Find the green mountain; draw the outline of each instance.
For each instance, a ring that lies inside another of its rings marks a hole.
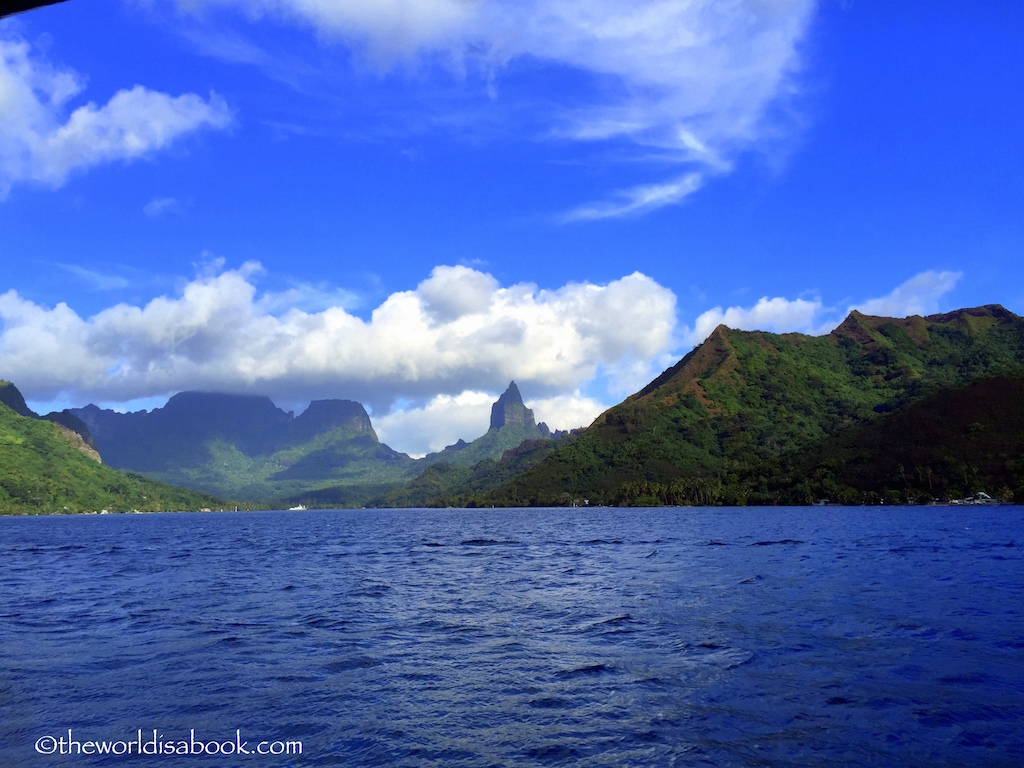
[[[486,434],[469,444],[463,441],[417,461],[380,443],[363,405],[347,400],[315,400],[300,416],[280,410],[268,397],[217,393],[185,392],[173,396],[163,408],[124,414],[89,406],[50,416],[82,425],[79,431],[96,445],[109,465],[184,487],[221,496],[287,506],[361,506],[409,483],[431,466],[434,474],[465,470],[482,461],[496,462],[504,452],[530,440],[545,440],[551,433],[525,406],[514,382],[492,407],[491,424]],[[512,476],[499,473],[502,482]]]
[[[453,466],[469,467],[487,459],[498,460],[506,451],[514,449],[527,440],[545,440],[551,437],[551,432],[544,422],[537,424],[532,410],[526,407],[516,384],[513,380],[507,389],[492,406],[489,429],[484,435],[469,443],[461,440],[439,452],[427,455],[422,461],[427,464],[443,462]]]
[[[982,490],[999,499],[1024,501],[1024,374],[993,376],[939,391],[890,414],[832,436],[801,452],[777,468],[775,483],[780,497],[797,504],[823,498],[841,501],[928,501],[935,498],[961,499]]]
[[[810,488],[796,490],[807,477],[796,473],[816,467],[815,458],[841,454],[839,439],[870,441],[889,414],[906,413],[910,423],[921,423],[925,412],[941,419],[949,401],[942,394],[966,383],[996,376],[1019,376],[1024,370],[1024,320],[996,304],[942,315],[896,319],[851,314],[834,332],[824,337],[737,331],[720,326],[699,346],[642,390],[600,416],[582,435],[557,449],[529,471],[479,499],[480,503],[558,504],[577,497],[595,503],[773,503],[809,500]],[[865,461],[882,469],[896,453],[889,443],[876,439]],[[950,461],[968,463],[969,455],[948,435],[933,448]],[[852,477],[835,481],[861,500],[872,500],[870,482]],[[986,475],[979,466],[976,480],[994,488],[1000,477]],[[1004,390],[964,390],[989,396]],[[982,440],[988,427],[983,424],[974,439]]]
[[[463,498],[470,499],[484,491],[488,491],[524,472],[552,450],[555,444],[549,429],[543,422],[537,424],[532,410],[526,407],[516,383],[512,381],[507,389],[492,406],[489,428],[484,435],[469,443],[462,440],[420,460],[421,473],[409,483],[369,501],[374,506],[400,507],[460,505]]]
[[[101,463],[99,455],[75,432],[57,423],[39,418],[27,407],[21,394],[13,384],[0,380],[0,514],[32,514],[68,512],[192,510],[224,506],[224,501],[117,471]]]
[[[414,460],[380,443],[362,404],[345,400],[316,400],[299,416],[281,410],[267,397],[214,393],[186,392],[174,395],[162,409],[123,414],[90,406],[68,412],[84,421],[100,451],[111,466],[136,472],[162,481],[213,494],[268,503],[353,506],[409,480],[417,471]]]

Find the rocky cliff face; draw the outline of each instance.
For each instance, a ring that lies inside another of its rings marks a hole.
[[[21,393],[14,384],[9,382],[0,380],[0,404],[5,405],[19,415],[30,418],[38,418],[38,415],[29,409]]]
[[[98,463],[103,463],[100,454],[91,446],[86,441],[78,431],[68,428],[58,422],[54,422],[60,434],[78,451],[89,458]]]
[[[361,404],[346,400],[316,400],[297,418],[277,407],[268,397],[219,393],[183,392],[173,396],[163,408],[124,414],[101,409],[94,405],[65,412],[84,421],[100,452],[111,466],[138,471],[156,471],[171,467],[204,465],[209,459],[208,446],[211,441],[222,441],[248,456],[261,456],[304,443],[321,434],[339,429],[353,432],[377,442],[369,417]]]
[[[377,437],[367,413],[360,403],[349,400],[318,400],[312,402],[304,412],[294,420],[291,430],[297,439],[307,439],[331,429],[339,428],[362,434],[372,435],[375,441]]]
[[[526,407],[517,386],[514,381],[492,406],[489,429],[484,435],[469,443],[460,439],[456,444],[448,446],[442,451],[428,455],[422,461],[429,465],[442,461],[453,465],[470,466],[485,459],[500,459],[504,452],[517,447],[526,440],[537,440],[551,438],[550,430],[544,422],[537,424],[532,410]]]
[[[516,427],[531,430],[536,427],[533,411],[525,407],[516,383],[512,381],[507,389],[492,406],[490,425],[490,429],[499,429],[503,427]]]

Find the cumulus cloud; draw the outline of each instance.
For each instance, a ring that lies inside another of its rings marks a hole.
[[[833,308],[826,307],[819,298],[811,299],[761,298],[751,307],[734,306],[726,309],[715,307],[699,315],[692,329],[687,329],[684,335],[687,342],[692,345],[700,344],[720,324],[739,330],[763,330],[777,333],[796,332],[818,335],[830,332],[852,311],[856,309],[864,314],[888,317],[904,317],[916,314],[924,315],[939,312],[939,300],[954,288],[963,273],[948,271],[925,271],[907,280],[884,297],[874,298],[852,305],[841,315]]]
[[[780,333],[795,331],[810,333],[814,332],[815,326],[821,322],[819,318],[824,308],[820,300],[774,298],[762,297],[754,306],[746,308],[737,306],[727,308],[717,307],[706,311],[697,318],[693,329],[688,336],[690,343],[697,344],[703,341],[718,325],[723,324],[730,328],[742,330],[762,330]]]
[[[489,427],[491,408],[496,398],[494,393],[478,391],[466,391],[453,396],[445,394],[436,396],[423,406],[397,409],[372,420],[380,439],[395,449],[417,457],[440,450],[462,439],[470,441],[484,434]],[[547,398],[531,399],[528,393],[524,396],[526,406],[534,411],[536,422],[544,422],[552,429],[572,429],[589,425],[607,407],[576,392]]]
[[[311,27],[323,39],[344,41],[381,69],[418,60],[446,63],[455,73],[480,72],[494,98],[501,98],[501,78],[515,61],[524,60],[580,76],[572,101],[557,112],[544,105],[548,135],[569,140],[600,142],[618,140],[658,150],[669,165],[688,165],[691,173],[673,181],[657,181],[612,195],[608,203],[587,206],[566,215],[570,221],[635,215],[678,202],[712,175],[728,171],[737,155],[777,131],[769,117],[771,107],[795,93],[794,78],[800,67],[798,48],[815,8],[814,0],[689,0],[681,3],[662,0],[356,0],[333,3],[316,0],[177,0],[178,8],[198,14],[211,7],[233,7],[252,19],[267,18]]]
[[[926,271],[915,276],[903,283],[886,296],[869,300],[849,307],[849,311],[856,310],[867,315],[898,317],[933,314],[939,311],[939,298],[954,289],[963,273],[950,271]]]
[[[0,199],[5,198],[14,184],[27,181],[55,187],[61,186],[72,172],[100,164],[145,157],[169,146],[179,138],[203,128],[225,128],[231,121],[231,113],[223,99],[214,93],[207,100],[193,93],[174,96],[149,90],[139,85],[117,92],[103,107],[90,102],[68,113],[69,102],[84,90],[84,79],[76,72],[55,67],[31,51],[30,45],[21,38],[0,38],[0,153]]]
[[[582,396],[578,392],[570,394],[528,401],[527,405],[534,411],[537,423],[543,422],[547,424],[551,430],[570,430],[589,426],[608,406],[592,398]]]
[[[282,294],[261,293],[256,287],[262,268],[253,262],[238,269],[203,273],[187,284],[180,295],[159,297],[142,306],[120,303],[84,319],[65,304],[46,309],[10,291],[0,296],[0,371],[37,401],[75,396],[82,400],[118,401],[195,389],[260,392],[291,401],[321,397],[349,397],[369,405],[377,415],[387,413],[398,399],[420,408],[441,394],[455,397],[467,392],[501,392],[512,378],[539,399],[566,396],[600,373],[613,383],[671,349],[675,324],[675,294],[639,272],[604,285],[573,283],[550,291],[525,283],[502,287],[492,276],[464,267],[438,267],[415,290],[393,293],[365,320],[336,305],[315,312],[281,304]]]
[[[428,312],[441,322],[455,320],[465,315],[481,313],[489,309],[492,298],[498,286],[497,282],[491,275],[463,266],[442,266],[434,269],[430,277],[419,285],[417,292],[424,302]]]
[[[400,409],[373,419],[374,426],[379,438],[393,448],[419,458],[427,453],[439,451],[461,439],[470,441],[484,434],[489,427],[490,411],[495,398],[493,394],[477,391],[466,391],[453,396],[444,394],[433,397],[424,407]]]

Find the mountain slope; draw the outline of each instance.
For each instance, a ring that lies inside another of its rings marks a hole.
[[[415,472],[414,460],[380,443],[365,410],[358,402],[339,400],[314,401],[298,418],[277,408],[268,397],[211,393],[187,392],[174,395],[163,408],[126,414],[103,410],[92,405],[68,412],[86,423],[98,448],[111,466],[134,471],[163,481],[217,495],[261,501],[313,500],[313,493],[327,494],[323,503],[356,505],[409,479]]]
[[[790,501],[802,503],[815,499],[860,500],[865,492],[877,500],[901,501],[906,499],[961,498],[983,491],[997,498],[1024,500],[1024,375],[1001,375],[938,391],[891,414],[830,437],[797,455],[777,475],[783,480],[778,491]]]
[[[869,422],[944,389],[987,376],[1017,373],[1024,367],[1024,319],[993,305],[940,315],[899,319],[870,317],[854,312],[827,337],[736,331],[720,325],[705,342],[639,392],[601,415],[583,435],[562,447],[523,476],[512,481],[488,497],[493,503],[558,503],[567,494],[607,503],[630,503],[672,496],[677,500],[742,502],[752,497],[757,467],[773,466],[832,435]]]
[[[224,501],[119,472],[101,464],[98,456],[77,434],[58,424],[16,411],[6,404],[13,401],[25,404],[17,388],[6,382],[0,382],[0,462],[0,514],[30,514],[111,510],[116,511],[149,511],[198,509],[224,506]]]

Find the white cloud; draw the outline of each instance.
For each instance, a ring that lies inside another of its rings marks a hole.
[[[491,407],[496,398],[493,394],[477,391],[466,391],[454,396],[443,394],[432,398],[424,407],[400,409],[373,419],[374,426],[380,440],[395,449],[418,458],[428,453],[439,451],[461,439],[470,441],[484,434],[488,430]]]
[[[463,316],[485,312],[489,309],[492,298],[498,286],[497,281],[490,275],[465,266],[441,266],[434,269],[430,277],[418,286],[417,292],[423,300],[428,311],[438,320],[444,322],[455,320]]]
[[[0,370],[36,401],[76,395],[82,400],[118,401],[195,389],[260,392],[291,401],[321,397],[349,397],[369,405],[377,413],[386,413],[399,398],[416,408],[443,393],[453,397],[467,391],[501,393],[512,378],[539,399],[568,395],[599,374],[614,384],[635,376],[636,369],[671,349],[675,324],[675,295],[638,272],[605,285],[582,283],[545,291],[527,283],[502,287],[489,275],[466,268],[439,267],[415,290],[391,294],[365,321],[338,305],[312,312],[281,304],[281,294],[261,294],[256,286],[260,265],[248,264],[239,269],[204,273],[187,284],[180,296],[155,298],[143,307],[120,303],[85,319],[63,304],[48,310],[10,291],[0,296]],[[481,301],[481,286],[491,286],[487,302]],[[469,303],[461,303],[466,285],[472,287]],[[438,305],[460,311],[436,315]]]
[[[763,330],[777,333],[798,332],[813,335],[829,333],[852,311],[856,309],[864,314],[888,317],[904,317],[916,314],[924,315],[939,312],[939,299],[952,290],[962,276],[961,272],[942,271],[926,271],[914,276],[883,297],[871,299],[849,306],[845,314],[839,317],[835,308],[826,307],[820,299],[794,299],[761,297],[753,307],[732,306],[726,309],[715,307],[699,315],[692,330],[687,328],[685,335],[686,342],[692,345],[700,344],[720,324],[739,330]]]
[[[678,203],[701,187],[704,180],[700,173],[690,173],[683,177],[667,183],[641,186],[619,193],[617,200],[595,203],[578,207],[562,216],[563,221],[584,221],[640,215],[664,206]]]
[[[117,275],[110,275],[87,269],[79,265],[65,264],[57,264],[57,266],[75,276],[95,290],[99,291],[120,290],[128,287],[131,283],[127,278]]]
[[[888,317],[903,317],[913,315],[925,315],[937,313],[940,298],[953,289],[962,276],[962,272],[944,271],[926,271],[915,276],[903,283],[886,296],[873,299],[851,306],[848,311],[857,310],[864,314]]]
[[[492,98],[502,98],[501,76],[514,77],[511,62],[522,60],[574,74],[580,84],[559,111],[542,104],[549,137],[594,142],[617,140],[660,150],[669,166],[683,165],[701,176],[683,176],[690,181],[658,181],[612,195],[608,203],[586,206],[568,214],[567,219],[588,219],[642,213],[677,202],[699,185],[699,178],[728,171],[737,155],[779,132],[768,115],[771,107],[795,93],[794,78],[800,67],[798,48],[816,6],[812,0],[506,0],[262,0],[177,0],[178,7],[199,16],[211,6],[235,8],[251,19],[269,18],[312,28],[322,39],[341,41],[360,52],[380,70],[421,60],[445,66],[461,78],[472,71],[481,75]]]
[[[180,210],[181,206],[178,200],[172,197],[165,197],[161,198],[155,198],[148,203],[143,207],[143,211],[146,216],[150,218],[158,218],[166,213],[172,213]]]
[[[489,427],[491,408],[499,392],[466,391],[454,396],[444,394],[436,396],[423,406],[397,409],[387,414],[373,417],[373,423],[380,439],[395,449],[417,457],[440,450],[463,439],[469,442],[484,434]],[[531,400],[528,391],[524,398],[525,405],[534,411],[536,422],[546,422],[550,429],[572,429],[590,424],[608,406],[576,393]]]
[[[807,333],[813,333],[820,322],[820,316],[824,309],[820,300],[773,298],[763,297],[752,307],[747,308],[735,306],[724,309],[717,307],[706,311],[697,318],[694,329],[688,334],[688,341],[695,345],[701,343],[718,325],[723,324],[732,329],[745,330],[760,330],[782,333],[796,331]]]
[[[210,6],[234,6],[254,20],[269,16],[311,28],[322,37],[345,40],[363,48],[369,59],[382,68],[390,66],[396,61],[412,57],[423,51],[451,46],[462,40],[476,17],[480,3],[475,0],[347,0],[340,2],[325,0],[176,0],[180,9],[198,14]]]
[[[534,412],[536,421],[546,423],[551,430],[570,430],[588,426],[609,407],[591,398],[582,396],[578,393],[534,400],[528,400],[527,404]]]
[[[231,113],[223,99],[214,93],[206,100],[193,93],[175,97],[139,86],[119,91],[102,107],[90,102],[67,113],[69,101],[84,90],[84,79],[76,72],[56,68],[41,57],[33,55],[27,42],[20,39],[0,38],[0,165],[0,199],[6,197],[14,183],[29,181],[56,187],[62,186],[71,172],[104,163],[142,158],[169,146],[179,138],[202,128],[225,128],[231,121]]]

